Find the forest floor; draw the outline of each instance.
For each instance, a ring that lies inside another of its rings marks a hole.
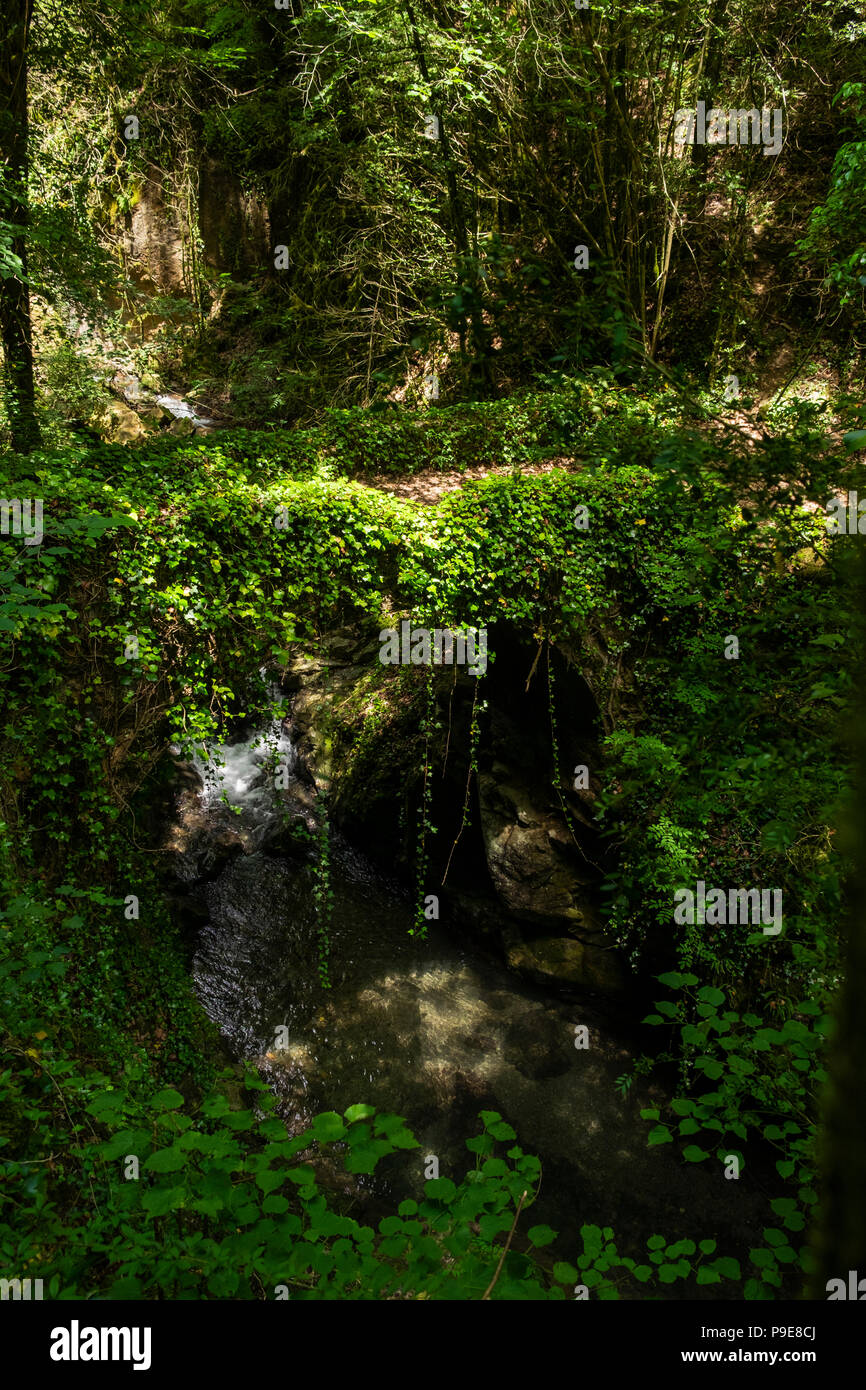
[[[366,486],[424,505],[435,505],[443,496],[461,489],[465,484],[495,476],[507,476],[517,472],[523,475],[540,475],[559,469],[578,472],[582,465],[572,457],[557,456],[531,464],[510,465],[484,464],[470,466],[463,470],[440,471],[432,468],[399,478],[389,474],[378,474],[362,480]]]
[[[366,486],[424,506],[434,506],[442,497],[459,490],[468,483],[495,476],[506,476],[516,472],[522,475],[541,475],[557,469],[579,472],[584,465],[578,457],[561,455],[521,465],[478,464],[459,470],[443,471],[432,467],[396,478],[392,473],[373,474],[361,480]],[[756,446],[768,438],[768,428],[762,417],[780,390],[795,388],[797,396],[815,399],[832,399],[839,389],[838,379],[829,366],[805,380],[790,384],[792,352],[781,354],[772,369],[768,369],[752,396],[754,404],[750,410],[725,410],[724,415],[706,423],[705,429],[716,430],[722,424],[737,429]],[[825,427],[830,438],[841,448],[844,427],[828,421]]]

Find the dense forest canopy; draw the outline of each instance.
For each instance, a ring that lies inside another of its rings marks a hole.
[[[863,679],[862,461],[866,444],[866,17],[845,0],[754,6],[742,0],[361,0],[357,3],[9,0],[0,23],[0,471],[2,475],[0,876],[3,882],[0,1262],[11,1278],[43,1279],[51,1298],[823,1299],[866,1260],[862,889],[855,694]],[[418,1048],[450,1098],[441,1104],[420,1060],[408,1118],[322,1061],[312,1040],[376,996],[367,976],[352,980],[356,852],[399,903],[405,893],[412,952],[445,951],[432,922],[503,971],[491,995],[523,1011],[500,1037],[492,1009],[458,1061],[426,1055],[434,1025],[388,1046]],[[230,917],[241,933],[272,892],[284,925],[292,1025],[270,1045],[251,1004],[244,1048],[209,1008],[202,961]],[[637,1136],[650,1195],[629,1208],[623,1174],[581,1151],[568,1165],[520,1088],[527,1077],[567,1114],[583,1046],[601,1067],[611,1136]],[[434,1114],[483,1107],[467,1173],[435,1155]],[[205,763],[248,767],[241,750],[264,725],[277,730],[252,784],[208,801]],[[484,632],[481,667],[444,670],[440,634]],[[570,1183],[586,1205],[579,1228],[555,1228]],[[413,624],[439,644],[405,656]],[[297,1067],[310,1099],[282,1090]]]
[[[772,367],[778,388],[816,330],[843,383],[857,370],[862,283],[863,159],[862,21],[854,7],[832,4],[754,6],[726,4],[570,4],[361,5],[53,5],[37,6],[29,32],[30,286],[39,306],[35,353],[55,397],[71,386],[70,344],[95,353],[100,345],[82,326],[124,324],[132,341],[161,309],[164,359],[222,390],[236,420],[289,420],[326,406],[422,397],[424,372],[436,371],[442,402],[501,395],[543,373],[579,370],[604,361],[626,379],[650,360],[687,370],[704,389]],[[751,122],[734,144],[727,126],[678,144],[679,114],[699,105],[725,113],[772,115],[773,139],[757,143]],[[5,253],[21,259],[23,151],[11,144],[5,168]],[[25,277],[5,277],[9,294]]]

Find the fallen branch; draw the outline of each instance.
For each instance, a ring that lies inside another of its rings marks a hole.
[[[528,1193],[528,1189],[523,1192],[519,1201],[514,1220],[492,1280],[482,1297],[482,1301],[489,1300],[490,1294],[498,1279],[500,1274],[513,1237],[522,1207],[524,1201]]]

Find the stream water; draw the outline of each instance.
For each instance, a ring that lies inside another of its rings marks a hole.
[[[188,419],[198,428],[209,432],[216,427],[216,422],[212,417],[199,415],[193,406],[177,392],[160,394],[156,396],[156,403],[171,413],[175,419]]]
[[[301,1132],[313,1114],[362,1101],[406,1118],[422,1147],[388,1160],[367,1183],[384,1200],[420,1193],[427,1156],[436,1155],[440,1174],[459,1180],[475,1162],[464,1141],[479,1130],[478,1111],[496,1109],[516,1129],[520,1145],[543,1160],[542,1186],[529,1224],[545,1221],[561,1232],[555,1256],[572,1260],[580,1253],[579,1228],[584,1221],[613,1227],[622,1251],[636,1255],[655,1231],[673,1238],[719,1236],[722,1249],[732,1250],[726,1235],[748,1238],[752,1200],[744,1184],[725,1182],[719,1172],[684,1164],[668,1147],[648,1149],[639,1109],[662,1100],[660,1092],[638,1080],[625,1099],[615,1083],[633,1061],[628,1044],[597,1002],[556,998],[527,983],[480,950],[460,922],[430,923],[426,940],[409,936],[413,909],[409,896],[332,831],[331,874],[334,902],[330,930],[330,989],[318,980],[313,846],[277,854],[267,835],[288,812],[313,824],[309,794],[296,779],[279,795],[265,763],[272,752],[292,773],[294,753],[284,726],[272,724],[253,740],[211,749],[198,766],[204,780],[199,807],[216,835],[231,826],[245,844],[214,879],[198,888],[209,919],[201,931],[193,967],[197,994],[236,1058],[254,1061],[269,1080],[291,1133]],[[577,1024],[589,1026],[589,1049],[575,1048]]]
[[[203,433],[209,433],[218,427],[218,422],[210,416],[200,415],[195,407],[177,390],[169,390],[157,393],[145,387],[136,373],[117,363],[117,369],[111,383],[122,395],[127,404],[134,410],[139,410],[143,407],[155,405],[161,408],[176,420],[189,420],[194,428]]]

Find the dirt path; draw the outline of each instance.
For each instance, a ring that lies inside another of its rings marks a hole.
[[[580,471],[583,465],[571,457],[556,457],[529,464],[522,464],[515,468],[509,465],[475,465],[462,470],[441,471],[434,469],[425,469],[409,477],[396,477],[386,474],[376,474],[356,479],[365,485],[426,506],[435,505],[444,495],[460,490],[466,483],[497,476],[504,477],[517,473],[522,476],[539,475],[558,469],[573,472]]]

